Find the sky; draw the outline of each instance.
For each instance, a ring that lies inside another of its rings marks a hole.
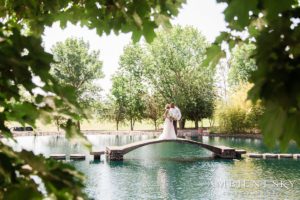
[[[100,50],[100,59],[103,63],[103,71],[106,77],[98,82],[104,91],[104,93],[108,93],[111,87],[111,75],[118,69],[119,65],[118,63],[120,55],[122,55],[124,46],[131,42],[131,33],[116,35],[112,33],[109,35],[98,36],[95,30],[89,30],[88,28],[70,24],[64,29],[60,29],[59,24],[55,23],[52,27],[47,27],[44,33],[43,41],[46,51],[50,52],[52,47],[56,42],[63,41],[70,37],[75,37],[82,38],[90,43],[91,50]],[[187,0],[187,3],[183,5],[177,17],[171,20],[173,25],[192,26],[197,28],[211,43],[220,32],[225,30],[226,25],[224,20],[224,16],[222,13],[225,7],[225,4],[217,4],[215,0]]]

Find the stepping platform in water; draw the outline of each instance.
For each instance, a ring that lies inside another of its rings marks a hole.
[[[49,157],[54,159],[57,160],[65,160],[66,158],[66,154],[50,154],[50,156]]]
[[[300,159],[300,154],[293,154],[294,158],[296,159]]]
[[[293,154],[279,154],[279,157],[282,158],[293,158]]]
[[[236,154],[236,155],[237,158],[241,158],[242,156],[242,154],[246,154],[247,153],[246,150],[240,149],[239,150],[235,150]]]
[[[98,160],[102,157],[100,156],[106,153],[105,152],[103,149],[103,151],[99,151],[89,152],[91,153],[89,154],[94,156],[94,160]]]
[[[86,157],[85,154],[70,154],[70,159],[73,160],[85,160]]]
[[[236,152],[237,153],[242,154],[246,154],[246,150],[240,149],[239,150],[235,150]]]
[[[263,154],[265,156],[263,157],[267,159],[270,158],[279,158],[279,155],[278,154],[267,153]]]
[[[261,154],[255,153],[251,153],[247,155],[251,158],[263,158],[263,155]]]

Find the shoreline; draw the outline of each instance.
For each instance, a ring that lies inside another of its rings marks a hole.
[[[229,137],[238,138],[253,139],[263,139],[263,135],[261,134],[234,134],[218,133],[211,133],[207,136],[212,137]]]
[[[178,137],[200,137],[204,136],[211,137],[222,137],[226,138],[227,137],[235,138],[256,139],[262,139],[262,135],[260,134],[237,134],[215,133],[200,133],[198,130],[194,129],[185,129],[183,130],[178,130]],[[148,135],[157,136],[161,134],[162,130],[141,130],[127,131],[122,130],[118,131],[104,130],[82,130],[82,132],[86,135]],[[63,136],[65,132],[49,131],[23,131],[21,132],[13,132],[13,137],[28,136],[42,136],[59,135]]]

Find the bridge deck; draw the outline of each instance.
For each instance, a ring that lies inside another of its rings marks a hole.
[[[215,146],[206,144],[192,140],[178,138],[176,139],[162,139],[164,140],[158,139],[153,139],[135,142],[133,143],[121,146],[110,146],[106,147],[106,153],[109,157],[110,159],[115,160],[121,160],[123,159],[123,155],[131,151],[140,147],[152,144],[167,142],[187,143],[197,145],[202,147],[213,152],[216,156],[223,158],[227,158],[231,159],[235,158],[239,155],[242,154],[233,148],[232,148],[224,146]]]

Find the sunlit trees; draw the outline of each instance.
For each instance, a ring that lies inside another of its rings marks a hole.
[[[120,58],[120,67],[113,80],[113,85],[112,94],[117,91],[116,83],[120,78],[122,80],[120,85],[126,96],[124,99],[126,106],[125,116],[130,122],[132,128],[135,121],[144,118],[150,118],[154,123],[156,129],[157,127],[157,121],[163,111],[164,104],[174,102],[181,110],[183,117],[181,121],[181,128],[184,128],[185,119],[195,121],[195,127],[198,128],[198,122],[204,118],[211,117],[213,112],[215,95],[214,82],[214,68],[202,66],[208,44],[204,37],[195,29],[191,27],[175,27],[166,31],[159,31],[156,39],[150,44],[130,44],[124,49],[124,53]]]
[[[88,43],[83,41],[83,39],[69,38],[63,42],[59,42],[53,46],[52,51],[55,61],[52,65],[51,71],[53,75],[61,85],[72,86],[75,90],[76,98],[82,108],[86,109],[90,109],[94,101],[99,101],[101,96],[96,94],[99,94],[100,88],[95,86],[92,82],[98,79],[103,78],[102,63],[99,59],[99,51],[91,51]],[[80,130],[80,124],[78,120],[78,127]]]
[[[125,94],[121,91],[124,91],[122,87],[122,85],[116,86],[120,83],[122,82],[118,82],[123,79],[118,79],[118,77],[114,77],[113,80],[113,88],[112,95],[109,95],[107,99],[103,102],[101,106],[97,108],[97,113],[101,120],[106,121],[111,121],[115,122],[116,128],[116,130],[119,130],[119,126],[120,124],[125,122],[126,101]]]
[[[121,102],[124,106],[125,110],[125,117],[130,123],[130,130],[133,130],[135,122],[141,120],[144,116],[145,106],[145,102],[143,101],[143,97],[146,93],[146,89],[144,85],[142,80],[143,74],[143,52],[141,47],[137,44],[130,44],[124,48],[124,52],[120,59],[120,67],[116,73],[112,80],[113,81],[112,90],[112,95],[116,100]]]
[[[255,61],[252,57],[254,52],[255,48],[254,44],[249,43],[251,44],[239,44],[241,45],[235,47],[232,51],[231,58],[229,62],[230,63],[230,67],[228,77],[228,81],[231,88],[235,87],[241,84],[249,82],[251,75],[257,68]]]
[[[145,78],[152,88],[162,96],[165,102],[170,102],[174,101],[181,110],[183,115],[183,118],[181,122],[181,128],[184,128],[184,123],[186,119],[194,120],[196,128],[198,127],[198,121],[204,118],[210,117],[212,115],[214,96],[215,96],[213,84],[214,68],[202,66],[202,63],[205,57],[206,49],[208,46],[206,39],[195,29],[191,27],[174,27],[173,29],[158,32],[157,36],[153,42],[147,46],[146,51],[147,58],[145,62]]]

